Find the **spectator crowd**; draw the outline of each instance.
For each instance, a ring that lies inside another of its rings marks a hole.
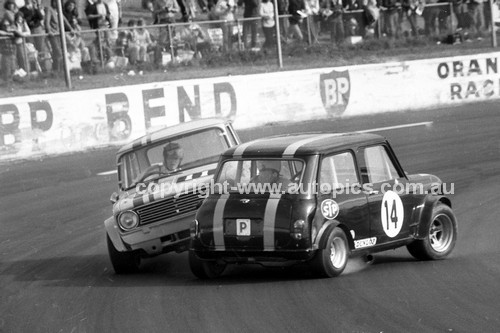
[[[269,50],[275,47],[276,10],[279,16],[281,39],[284,43],[301,43],[308,35],[308,42],[318,43],[321,35],[325,34],[333,45],[374,37],[401,38],[404,34],[415,36],[423,34],[437,39],[441,36],[462,31],[480,40],[485,31],[491,28],[489,3],[480,0],[352,0],[143,0],[142,9],[150,14],[123,22],[122,0],[62,0],[62,18],[58,14],[58,0],[43,0],[49,3],[43,5],[41,0],[4,0],[0,23],[0,40],[1,74],[3,81],[10,82],[14,77],[22,78],[28,73],[56,73],[60,71],[65,57],[70,70],[93,72],[104,63],[108,68],[119,67],[142,68],[147,65],[160,66],[171,59],[172,55],[180,57],[202,57],[210,52],[229,51],[236,47],[254,50]],[[67,52],[63,54],[59,32],[59,24],[63,25]],[[196,23],[209,20],[214,23]],[[455,24],[451,27],[452,18]]]

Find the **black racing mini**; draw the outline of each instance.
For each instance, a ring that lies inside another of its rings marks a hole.
[[[263,265],[291,265],[308,261],[312,270],[319,276],[334,277],[342,273],[350,256],[369,256],[373,253],[405,246],[415,258],[423,260],[444,258],[453,250],[457,237],[457,225],[450,201],[443,193],[443,183],[438,177],[426,174],[408,175],[404,172],[389,143],[380,135],[355,133],[344,134],[306,133],[260,139],[235,146],[224,152],[216,170],[210,194],[200,207],[191,226],[191,240],[189,260],[191,270],[198,278],[213,278],[221,275],[228,264],[255,263]]]

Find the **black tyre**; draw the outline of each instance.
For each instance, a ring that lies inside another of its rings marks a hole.
[[[315,257],[312,262],[313,268],[320,277],[335,277],[340,275],[344,270],[346,266],[350,252],[347,238],[343,230],[339,228],[333,228],[329,234],[325,248],[317,250]]]
[[[420,240],[416,240],[409,244],[407,248],[410,254],[417,259],[422,260],[431,260],[442,259],[449,255],[455,246],[457,237],[457,226],[456,219],[451,208],[444,204],[438,203],[434,208],[431,222],[428,227],[425,238]]]
[[[128,274],[137,273],[139,270],[141,258],[137,253],[131,252],[121,252],[117,251],[113,244],[108,235],[107,236],[107,241],[108,253],[115,272],[117,274]]]
[[[205,261],[201,260],[195,255],[193,251],[189,251],[189,262],[190,268],[193,274],[200,279],[210,279],[220,277],[223,273],[227,265],[228,264],[220,264],[215,261]]]

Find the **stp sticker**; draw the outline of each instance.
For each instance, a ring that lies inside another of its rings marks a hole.
[[[392,238],[398,235],[402,227],[404,219],[404,210],[402,201],[398,194],[392,191],[387,191],[384,195],[381,206],[381,221],[383,229],[387,236]]]
[[[337,203],[333,200],[331,199],[325,199],[321,204],[321,211],[324,217],[329,220],[333,219],[338,216],[339,211],[339,207]]]

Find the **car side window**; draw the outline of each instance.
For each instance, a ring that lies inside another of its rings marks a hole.
[[[353,155],[349,152],[342,153],[326,157],[321,161],[320,182],[321,189],[331,188],[333,189],[340,188],[344,188],[352,185],[358,183],[358,180]]]
[[[367,178],[366,180],[371,183],[377,183],[394,179],[399,178],[399,175],[384,146],[375,146],[371,147],[364,148],[364,157],[366,165],[366,170],[363,170],[363,176]]]

